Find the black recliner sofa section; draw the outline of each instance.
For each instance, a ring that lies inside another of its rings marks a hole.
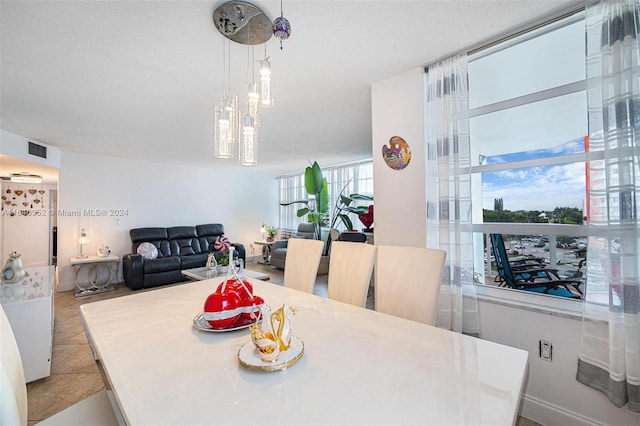
[[[205,266],[209,253],[214,252],[217,258],[222,254],[214,248],[214,244],[218,238],[224,235],[224,226],[220,224],[205,224],[195,226],[159,227],[137,228],[129,230],[132,243],[132,253],[123,256],[123,276],[128,287],[134,290],[159,286],[184,281],[181,270]],[[154,259],[146,259],[137,252],[138,247],[145,242],[151,243],[157,248],[158,256]],[[235,253],[246,262],[246,253],[244,245],[239,243],[232,243]]]

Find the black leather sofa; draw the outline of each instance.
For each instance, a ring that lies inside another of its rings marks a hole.
[[[195,226],[159,227],[138,228],[129,230],[132,243],[132,253],[123,256],[123,276],[128,287],[134,290],[153,287],[184,281],[181,270],[205,266],[208,256],[210,252],[219,253],[214,249],[214,244],[218,238],[224,234],[224,226],[220,224],[205,224]],[[142,255],[137,253],[138,246],[146,242],[153,244],[157,249],[158,254],[156,259],[145,259]],[[239,243],[232,243],[235,253],[246,262],[246,254],[244,245]]]

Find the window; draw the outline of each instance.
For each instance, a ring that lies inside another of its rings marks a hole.
[[[356,193],[366,195],[373,195],[373,164],[371,160],[323,168],[323,176],[327,179],[329,206],[329,211],[325,221],[328,225],[331,221],[335,203],[343,188],[346,195]],[[307,199],[307,194],[304,185],[304,170],[299,173],[279,177],[280,203]],[[280,232],[283,237],[287,237],[296,232],[299,223],[306,221],[306,217],[298,218],[296,212],[302,205],[280,206]],[[355,228],[360,223],[355,215],[351,215],[351,220]],[[337,229],[341,230],[345,227],[339,221]]]
[[[561,277],[582,279],[585,267],[587,203],[587,161],[598,156],[589,150],[585,73],[585,34],[583,13],[579,13],[471,56],[469,60],[469,80],[470,130],[472,162],[473,218],[475,264],[476,278],[478,284],[497,285],[495,267],[489,234],[502,233],[508,253],[512,256],[530,255],[541,258],[548,267],[558,269]]]

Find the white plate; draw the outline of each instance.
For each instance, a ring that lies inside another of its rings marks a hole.
[[[239,330],[247,328],[254,323],[253,321],[239,324],[241,325],[235,325],[235,324],[228,328],[222,329],[216,329],[211,326],[204,318],[203,313],[200,313],[194,317],[193,322],[194,327],[201,331],[214,332],[226,332]]]
[[[304,355],[304,343],[298,338],[293,336],[288,350],[280,353],[276,362],[268,362],[262,361],[258,354],[258,350],[252,341],[246,342],[240,349],[238,353],[239,362],[244,367],[251,370],[262,371],[272,371],[283,370],[297,362]]]

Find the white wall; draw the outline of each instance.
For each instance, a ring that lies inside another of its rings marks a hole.
[[[50,203],[51,197],[51,189],[56,190],[56,185],[30,184],[17,184],[3,181],[0,187],[3,198],[0,225],[0,259],[6,259],[11,252],[16,251],[21,255],[23,267],[50,265],[50,239],[53,216]],[[5,201],[12,203],[6,205]]]
[[[375,233],[375,243],[379,245],[399,245],[425,247],[426,241],[425,159],[423,121],[424,113],[424,95],[423,74],[421,70],[416,69],[372,86],[372,150],[374,169]],[[409,165],[401,170],[394,170],[387,166],[382,157],[382,148],[389,145],[389,139],[394,136],[400,136],[408,143],[412,155]],[[408,233],[407,223],[412,227]]]
[[[73,271],[70,265],[70,258],[79,254],[78,235],[84,227],[91,242],[83,247],[84,254],[95,254],[101,244],[109,245],[114,255],[121,256],[131,252],[130,229],[140,227],[194,225],[208,223],[223,223],[226,235],[234,242],[243,243],[251,257],[251,244],[262,237],[259,230],[262,223],[277,223],[278,207],[277,181],[274,176],[262,173],[257,169],[237,165],[224,170],[192,167],[69,152],[63,152],[59,183],[58,236],[59,291],[69,290],[74,287]],[[117,278],[122,281],[121,266]]]
[[[479,305],[480,333],[481,338],[529,351],[529,374],[525,389],[525,397],[521,415],[548,426],[576,424],[640,425],[640,415],[633,414],[624,407],[619,409],[612,405],[604,395],[576,381],[577,357],[579,346],[580,320],[547,313],[480,301]],[[376,227],[375,236],[376,244],[391,244],[424,246],[426,241],[425,200],[425,175],[423,77],[421,70],[415,70],[373,85],[372,92],[374,180],[375,189]],[[399,171],[391,170],[381,158],[381,148],[392,135],[401,135],[412,147],[412,161],[406,169]],[[553,344],[553,361],[549,362],[541,360],[538,355],[538,343],[541,338]]]
[[[27,139],[21,136],[8,132],[4,130],[0,130],[0,154],[40,164],[48,167],[59,168],[61,161],[61,151],[57,148],[32,139]],[[31,141],[47,148],[47,158],[42,158],[28,153],[28,142]]]

